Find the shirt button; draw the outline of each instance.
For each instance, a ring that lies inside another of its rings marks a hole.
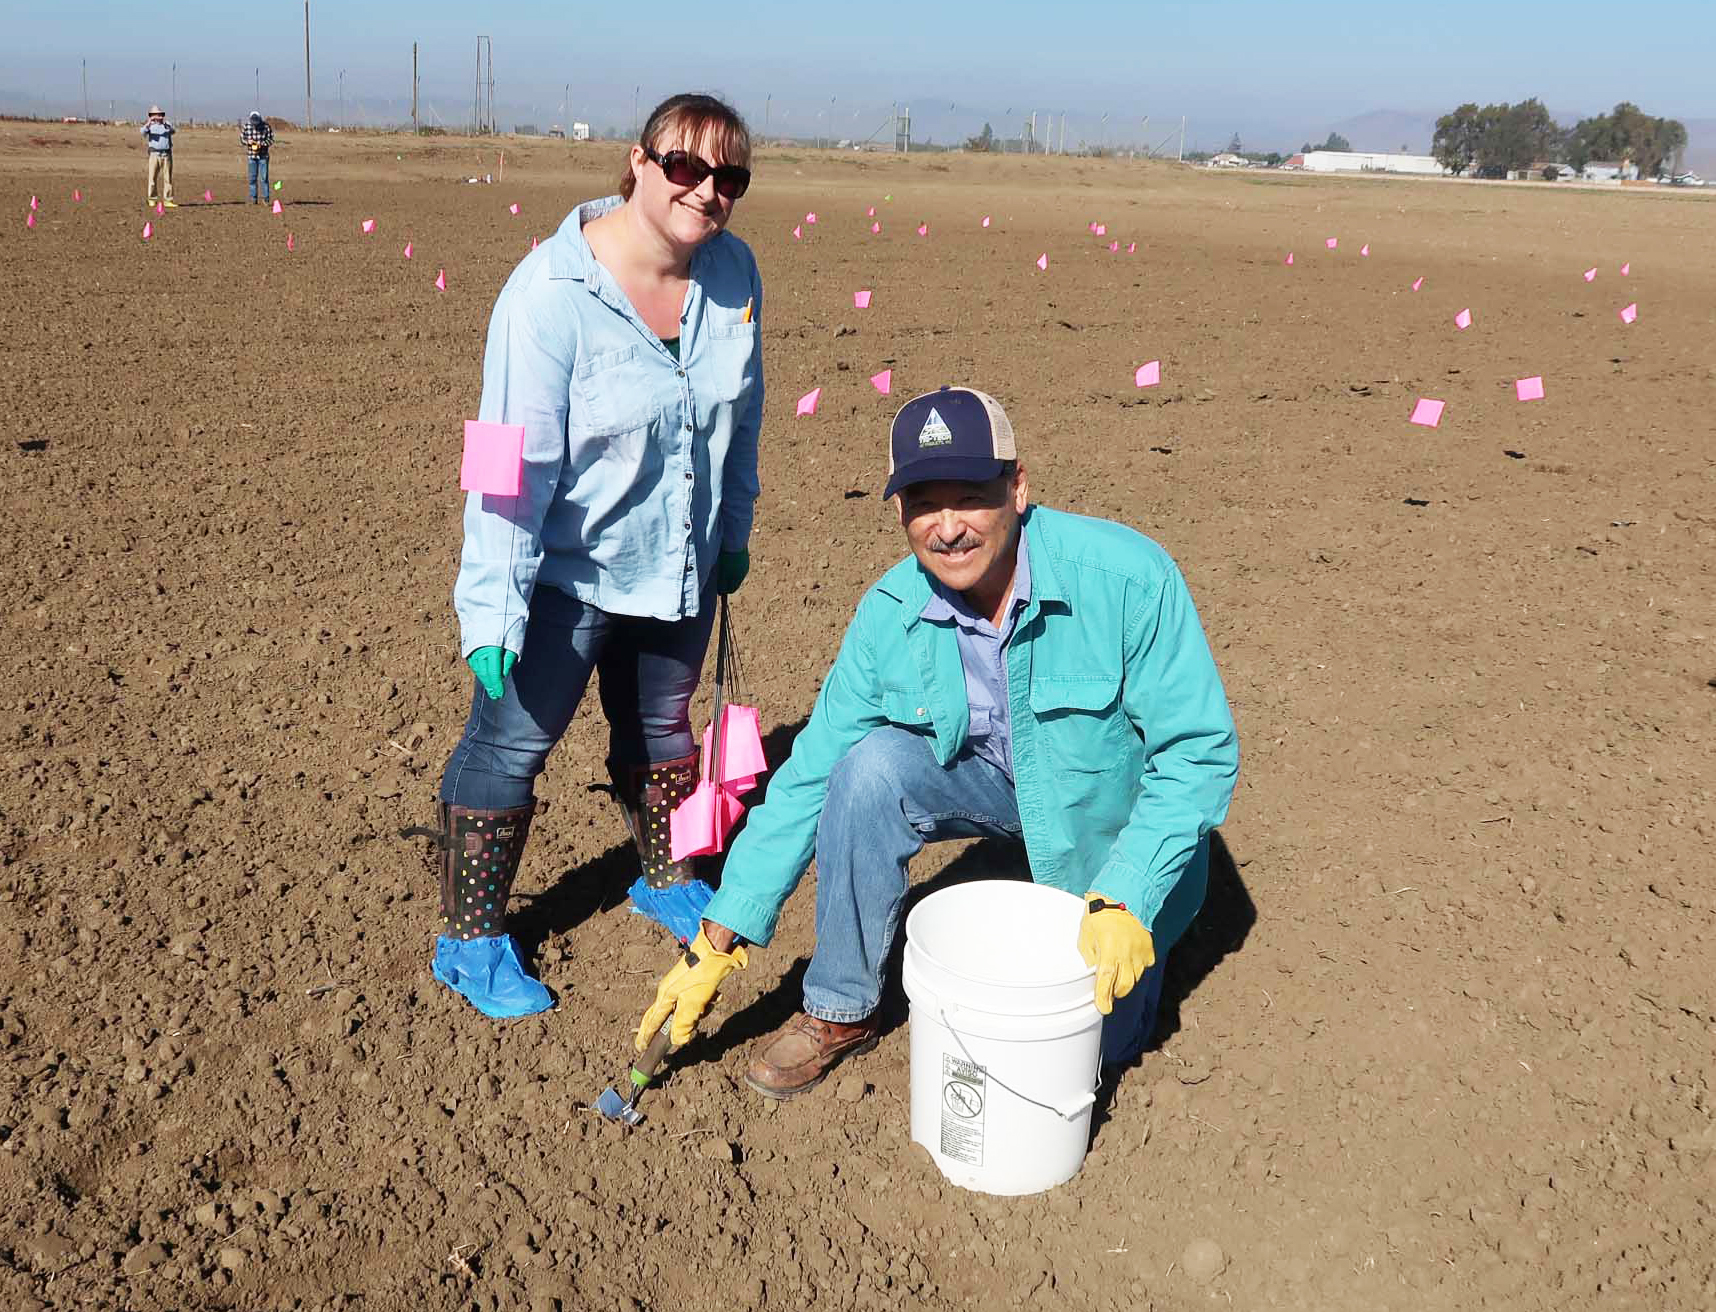
[[[693,427],[692,423],[688,422],[684,426],[686,431],[692,431]]]
[[[685,371],[682,367],[676,371],[678,376],[682,378],[685,377]]]
[[[695,478],[694,472],[688,470],[685,475],[686,481],[691,481]]]

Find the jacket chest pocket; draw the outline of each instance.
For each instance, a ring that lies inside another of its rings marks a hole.
[[[883,711],[891,724],[918,731],[929,732],[933,730],[933,721],[928,703],[922,693],[893,689],[883,689]]]
[[[1120,703],[1121,679],[1119,674],[1096,673],[1040,676],[1032,680],[1029,702],[1054,764],[1065,769],[1084,772],[1108,771],[1120,764],[1125,754],[1138,746],[1140,738]]]
[[[738,402],[748,397],[756,385],[760,367],[760,324],[753,322],[711,323],[708,328],[707,358],[713,366],[702,380],[717,401],[729,403]]]
[[[636,345],[590,354],[577,361],[569,395],[568,432],[575,442],[633,433],[650,427],[660,415],[659,401],[653,394],[647,370]]]

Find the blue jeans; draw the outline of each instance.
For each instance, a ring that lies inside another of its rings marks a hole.
[[[258,185],[260,181],[261,199],[267,199],[269,190],[269,160],[267,155],[247,155],[247,176],[250,201],[255,202],[258,198]]]
[[[935,760],[928,737],[895,726],[873,730],[834,766],[817,831],[816,948],[804,979],[804,1011],[826,1021],[849,1023],[868,1017],[879,1005],[884,967],[908,888],[908,863],[928,841],[985,836],[1019,838],[1021,827],[1013,783],[999,768],[967,751],[945,768]],[[1130,1061],[1152,1038],[1167,951],[1159,948],[1156,963],[1115,1007],[1103,1026],[1103,1057],[1108,1063]]]
[[[531,803],[534,781],[577,711],[592,671],[600,672],[600,696],[610,731],[610,757],[618,770],[686,757],[694,750],[688,707],[698,682],[716,611],[714,587],[707,590],[698,616],[672,622],[618,615],[600,610],[548,585],[536,587],[520,655],[505,683],[504,697],[495,702],[474,679],[472,707],[463,735],[444,768],[439,797],[449,804],[482,809],[511,809]]]

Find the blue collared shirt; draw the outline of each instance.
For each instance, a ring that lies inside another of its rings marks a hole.
[[[515,269],[495,302],[485,349],[480,420],[525,426],[521,495],[468,495],[460,571],[454,592],[463,656],[484,645],[520,652],[533,589],[544,582],[611,613],[672,620],[696,615],[718,552],[746,547],[758,490],[757,448],[764,393],[759,328],[763,289],[750,248],[730,233],[719,233],[693,253],[676,357],[643,322],[609,272],[593,257],[582,224],[623,204],[618,196],[585,203]]]
[[[1017,546],[1017,559],[1010,598],[1003,614],[1002,627],[998,630],[988,618],[975,614],[959,593],[946,589],[931,576],[931,596],[920,613],[926,621],[954,624],[969,709],[968,747],[975,755],[997,766],[1010,780],[1013,776],[1012,742],[1005,652],[1021,612],[1031,600],[1030,560],[1022,525]]]

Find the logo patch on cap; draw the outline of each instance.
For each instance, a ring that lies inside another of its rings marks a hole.
[[[951,445],[953,441],[952,431],[933,406],[918,436],[918,447],[923,448]]]

